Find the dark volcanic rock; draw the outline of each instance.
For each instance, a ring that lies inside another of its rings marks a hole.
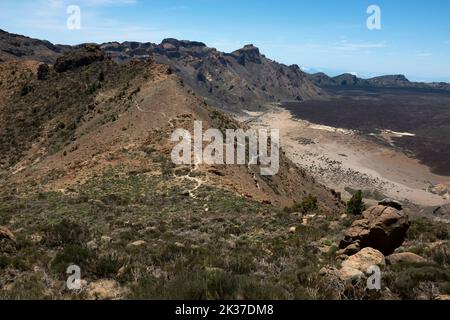
[[[59,72],[59,73],[78,68],[84,66],[89,65],[97,61],[101,61],[105,60],[105,53],[101,50],[99,46],[95,45],[86,45],[82,48],[68,53],[57,59],[57,60],[54,66],[55,71]]]
[[[403,207],[401,203],[392,199],[386,198],[379,202],[378,205],[391,207],[396,209],[400,211],[404,208]]]
[[[231,56],[235,57],[238,62],[242,65],[245,66],[247,62],[251,62],[256,64],[260,64],[262,63],[261,56],[259,49],[251,44],[249,45],[244,46],[244,48],[238,50],[231,53]]]
[[[38,68],[37,75],[38,80],[46,80],[48,75],[50,71],[50,69],[48,65],[46,64],[40,64]]]
[[[187,48],[202,47],[206,47],[205,43],[194,41],[180,40],[169,38],[168,39],[164,39],[161,44],[163,46],[171,45],[176,48],[182,47]]]
[[[237,112],[244,110],[260,110],[265,105],[282,101],[304,101],[312,99],[321,99],[327,95],[312,83],[301,70],[298,66],[287,66],[266,58],[257,47],[250,45],[230,53],[223,53],[200,42],[172,39],[164,39],[160,45],[145,43],[141,43],[136,49],[136,43],[110,43],[104,44],[100,47],[111,56],[113,60],[120,62],[127,61],[132,58],[146,58],[150,57],[159,63],[169,64],[174,72],[183,79],[185,84],[217,107],[228,111]]]
[[[158,63],[168,64],[176,75],[180,76],[188,87],[208,100],[208,102],[221,109],[232,112],[241,113],[245,110],[251,110],[258,111],[270,104],[285,101],[294,101],[321,100],[327,97],[326,93],[312,83],[298,66],[288,66],[269,59],[262,55],[257,47],[250,45],[228,54],[208,47],[203,42],[172,39],[164,39],[161,44],[130,42],[113,42],[102,44],[94,50],[82,52],[84,47],[79,45],[75,47],[54,45],[48,42],[10,34],[6,32],[0,32],[0,59],[29,59],[52,64],[57,72],[61,72],[87,65],[106,58],[99,48],[115,61],[119,63],[125,63],[133,59],[152,59]]]

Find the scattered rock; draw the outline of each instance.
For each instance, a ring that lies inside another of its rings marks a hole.
[[[94,250],[98,248],[98,246],[95,240],[91,240],[93,241],[90,241],[86,244],[87,248],[92,249],[90,250]]]
[[[337,229],[340,225],[340,222],[338,221],[333,221],[331,222],[330,223],[329,227],[332,231],[333,230]]]
[[[80,290],[85,291],[88,287],[88,281],[83,279],[81,279],[80,282]]]
[[[34,273],[38,273],[42,272],[42,271],[41,267],[37,266],[35,266],[34,265],[33,270]]]
[[[39,234],[32,234],[30,237],[30,241],[34,243],[40,243],[42,241],[43,237]]]
[[[230,249],[235,249],[236,247],[236,241],[235,241],[231,239],[230,239],[226,241],[227,245]]]
[[[224,273],[224,270],[222,268],[212,267],[205,267],[205,271],[207,275],[211,275],[222,274]]]
[[[325,246],[327,245],[318,247],[318,249],[322,254],[326,254],[330,252],[332,247],[330,246]]]
[[[16,239],[14,235],[8,228],[0,226],[0,240],[4,239],[9,240],[15,242],[16,240]]]
[[[339,274],[339,270],[337,268],[330,266],[324,266],[326,267],[322,267],[319,271],[319,275],[322,276],[338,276]]]
[[[130,243],[130,246],[138,247],[142,246],[146,244],[146,241],[142,240],[137,240],[139,241],[136,241],[132,243]]]
[[[401,203],[392,199],[388,198],[386,198],[379,202],[378,205],[390,207],[394,208],[400,211],[403,210],[403,207]]]
[[[351,244],[345,248],[337,251],[336,254],[336,256],[350,256],[355,254],[360,251],[360,247],[359,242],[356,242]]]
[[[375,249],[371,248],[365,248],[360,251],[354,255],[349,257],[342,263],[342,267],[339,271],[340,278],[345,281],[350,281],[354,282],[360,280],[368,270],[372,266],[377,266],[381,267],[386,265],[385,257],[381,252]]]
[[[101,242],[105,244],[107,244],[111,242],[112,240],[112,238],[108,236],[102,236],[101,238]]]
[[[179,242],[175,242],[174,245],[178,248],[185,248],[185,245],[184,244]]]
[[[378,205],[370,208],[363,213],[361,218],[353,222],[351,226],[345,233],[344,240],[341,241],[339,248],[344,249],[353,244],[358,243],[361,248],[371,247],[380,251],[385,255],[392,254],[404,241],[406,233],[409,228],[410,224],[408,217],[404,212],[391,207]]]
[[[181,196],[187,196],[185,197],[190,196],[190,191],[189,190],[185,190],[181,192],[180,193]]]
[[[427,261],[426,259],[416,254],[408,252],[403,252],[405,253],[399,253],[393,254],[387,257],[386,256],[387,263],[392,265],[396,264],[405,263],[411,263],[409,264],[416,263],[422,263]]]
[[[110,300],[115,299],[119,297],[123,294],[123,290],[122,290],[117,282],[113,280],[98,280],[100,281],[92,282],[89,286],[87,293],[89,298],[95,300]]]
[[[375,249],[371,248],[365,248],[355,254],[351,256],[346,260],[342,263],[342,267],[354,268],[363,272],[366,272],[369,267],[376,265],[381,267],[386,265],[385,257],[381,252]]]
[[[364,273],[359,270],[352,268],[344,267],[339,270],[339,278],[344,281],[347,282],[355,283],[357,282],[364,277]]]

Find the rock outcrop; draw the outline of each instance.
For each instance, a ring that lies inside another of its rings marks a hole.
[[[394,208],[400,211],[403,210],[403,207],[401,203],[392,199],[388,198],[386,198],[379,202],[378,205],[380,205]]]
[[[101,50],[99,46],[88,44],[78,50],[72,51],[68,53],[57,59],[54,65],[54,70],[60,73],[71,70],[91,64],[97,61],[101,61],[105,60],[105,53]]]
[[[247,62],[251,62],[256,64],[260,64],[262,63],[261,56],[259,49],[251,44],[244,46],[244,48],[234,51],[231,55],[236,58],[236,59],[241,65],[245,66]]]
[[[8,228],[0,226],[0,240],[4,239],[12,241],[16,241],[16,239],[14,235]]]
[[[416,254],[409,252],[402,252],[404,253],[399,253],[393,254],[387,257],[386,256],[387,263],[393,265],[403,263],[413,264],[414,263],[423,263],[427,261],[426,259]]]
[[[372,266],[384,267],[386,263],[384,255],[379,251],[375,249],[371,248],[365,248],[346,259],[342,264],[342,267],[339,271],[339,275],[342,280],[347,281],[355,281],[360,279],[369,271]]]
[[[370,208],[363,213],[361,218],[355,221],[345,233],[344,238],[341,242],[339,248],[338,255],[348,255],[354,252],[356,248],[362,249],[368,247],[376,249],[380,251],[385,255],[392,254],[403,242],[410,225],[409,218],[404,212],[388,206],[379,205]],[[350,248],[352,252],[349,252]]]

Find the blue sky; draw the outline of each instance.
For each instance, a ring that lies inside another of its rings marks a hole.
[[[62,44],[132,40],[146,42],[158,42],[167,37],[201,41],[222,51],[230,52],[249,43],[255,44],[269,58],[288,64],[298,64],[307,71],[322,71],[334,75],[345,72],[353,72],[363,77],[401,73],[416,81],[450,81],[450,1],[443,0],[268,0],[71,0],[0,0],[0,29]],[[382,30],[369,30],[366,26],[368,5],[377,4],[381,9]],[[81,11],[81,30],[68,30],[66,26],[68,5],[80,5]]]

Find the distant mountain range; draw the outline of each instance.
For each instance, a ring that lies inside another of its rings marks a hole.
[[[429,89],[450,90],[450,84],[442,82],[425,83],[423,82],[411,82],[403,75],[390,75],[380,76],[368,79],[363,79],[351,74],[347,73],[334,77],[330,77],[324,73],[320,72],[318,73],[308,74],[308,78],[315,84],[321,87],[368,87],[391,88],[406,88]]]
[[[124,63],[134,59],[144,59],[153,58],[156,62],[170,65],[173,72],[180,76],[191,89],[206,98],[209,102],[222,109],[233,112],[240,112],[244,110],[258,110],[269,103],[291,100],[301,101],[311,99],[320,99],[326,95],[322,90],[311,82],[306,74],[297,65],[287,66],[268,59],[254,45],[248,45],[231,53],[223,53],[200,42],[166,39],[160,44],[132,42],[119,43],[115,42],[102,44],[100,47],[116,62]],[[0,60],[13,59],[26,59],[44,62],[51,64],[65,52],[79,48],[80,46],[73,47],[60,45],[54,45],[47,41],[37,40],[22,36],[0,31]]]
[[[287,66],[268,59],[254,45],[248,45],[231,53],[226,53],[207,47],[204,43],[171,39],[166,39],[160,44],[130,42],[118,43],[108,43],[101,45],[101,48],[112,56],[115,61],[126,61],[133,58],[144,58],[151,57],[158,62],[170,65],[175,73],[182,77],[188,86],[222,109],[233,111],[239,111],[244,109],[257,110],[269,102],[280,102],[286,100],[295,100],[300,101],[312,99],[318,99],[325,94],[322,90],[314,85],[297,65]]]
[[[161,44],[133,42],[113,42],[101,44],[100,48],[113,60],[120,63],[125,63],[133,59],[142,60],[152,58],[155,62],[169,65],[174,73],[181,77],[187,86],[202,96],[210,103],[223,110],[240,114],[244,110],[260,110],[268,104],[289,101],[320,100],[325,99],[330,95],[322,88],[331,87],[367,87],[435,89],[450,90],[450,83],[422,83],[410,82],[404,75],[392,75],[363,79],[351,74],[345,74],[335,77],[330,77],[323,73],[308,74],[304,72],[296,65],[287,66],[272,60],[261,54],[259,49],[251,44],[231,53],[225,53],[209,47],[201,42],[171,39],[164,39]],[[56,45],[47,41],[34,39],[0,30],[0,62],[13,59],[32,60],[52,64],[64,53],[78,49],[84,45],[74,46]]]

